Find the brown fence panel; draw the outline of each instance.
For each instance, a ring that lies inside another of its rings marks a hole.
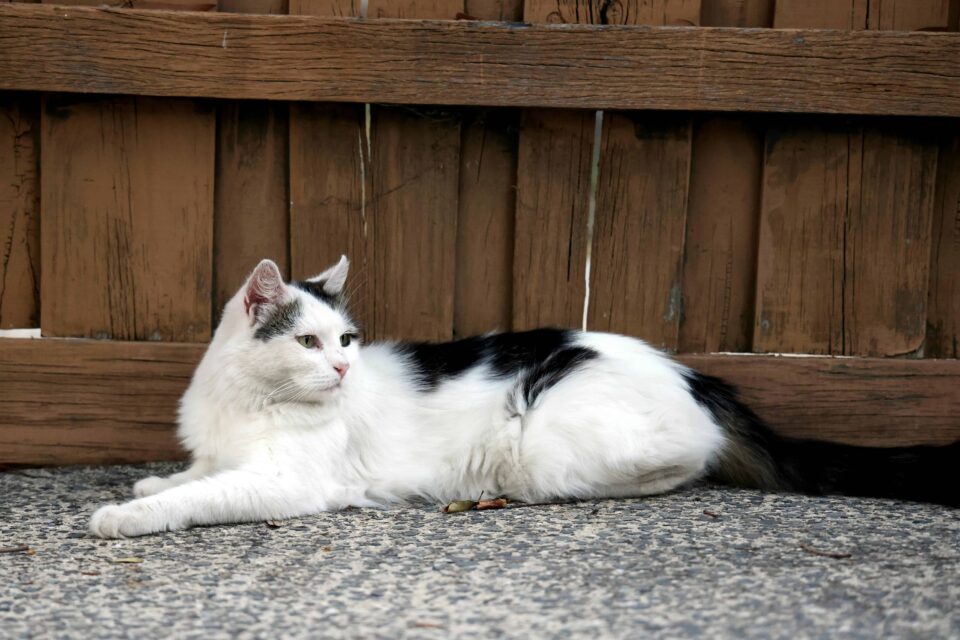
[[[252,101],[230,101],[217,106],[217,148],[214,220],[214,288],[213,317],[215,325],[226,301],[233,296],[255,265],[263,258],[273,259],[285,274],[289,274],[288,117],[288,105],[284,103]],[[287,14],[287,0],[220,0],[218,10],[222,12],[277,14]]]
[[[758,267],[757,304],[754,344],[756,350],[887,356],[917,354],[922,346],[926,323],[926,302],[937,147],[922,125],[885,123],[863,126],[835,122],[768,132]],[[904,3],[824,2],[790,2],[776,3],[775,27],[895,28],[900,30],[946,28],[947,10],[940,0]],[[943,14],[943,24],[927,24],[929,17]]]
[[[210,337],[212,240],[215,118],[212,107],[189,100],[167,100],[147,98],[78,98],[49,97],[45,101],[42,123],[42,241],[43,247],[42,328],[44,335],[102,337],[131,340],[204,341]]]
[[[455,298],[454,303],[454,336],[463,337],[512,328],[514,228],[515,222],[519,111],[482,109],[466,111],[461,126],[459,208],[457,228]],[[519,21],[523,16],[523,0],[465,0],[464,12],[468,17],[482,20]]]
[[[27,94],[0,94],[0,245],[3,249],[0,265],[0,329],[38,327],[40,322],[40,272],[39,131],[39,96]]]
[[[740,352],[752,350],[757,240],[763,160],[763,129],[756,117],[707,116],[694,122],[682,290],[682,312],[678,350],[684,352]],[[702,0],[702,25],[707,26],[768,27],[772,24],[773,0]]]
[[[960,358],[960,263],[960,125],[951,123],[940,149],[933,235],[927,335],[925,355],[932,358]]]

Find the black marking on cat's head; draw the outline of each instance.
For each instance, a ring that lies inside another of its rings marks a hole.
[[[291,283],[291,285],[311,295],[315,298],[336,309],[343,305],[343,297],[340,295],[330,295],[325,289],[326,281],[322,280],[308,280],[304,281],[296,281]]]
[[[274,338],[288,333],[294,326],[301,312],[301,301],[295,298],[291,301],[275,305],[267,309],[264,317],[260,322],[254,334],[256,339],[266,342]]]

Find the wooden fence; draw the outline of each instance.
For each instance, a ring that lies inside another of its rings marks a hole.
[[[0,339],[0,464],[132,461],[179,457],[172,427],[175,405],[226,301],[260,257],[272,257],[292,277],[312,276],[345,252],[353,259],[352,302],[369,338],[443,339],[540,324],[580,327],[638,335],[699,368],[734,380],[766,419],[784,433],[866,444],[947,443],[960,437],[960,35],[958,0],[368,0],[220,0],[219,5],[135,0],[114,8],[0,3],[0,222],[5,247],[0,272],[0,328],[41,327],[42,340]]]

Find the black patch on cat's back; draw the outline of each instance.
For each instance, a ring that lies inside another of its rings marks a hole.
[[[295,298],[293,301],[275,306],[262,320],[254,333],[254,337],[259,340],[266,342],[273,338],[285,334],[291,330],[295,324],[301,312],[301,301]]]
[[[551,356],[571,344],[573,339],[573,332],[561,329],[539,329],[530,331],[479,336],[443,343],[405,343],[397,345],[397,351],[408,357],[421,389],[427,392],[436,389],[442,382],[458,377],[470,369],[483,363],[487,363],[496,377],[504,377],[519,374],[522,370],[534,368],[548,360]]]
[[[521,392],[527,407],[531,407],[542,393],[548,390],[573,372],[579,369],[586,363],[599,357],[599,353],[592,349],[580,346],[574,346],[559,350],[543,361],[526,372],[521,382]]]

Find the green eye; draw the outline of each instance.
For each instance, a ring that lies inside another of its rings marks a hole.
[[[346,334],[341,335],[340,340],[341,346],[346,347],[350,345],[353,337],[353,335],[349,333],[344,333]]]
[[[299,344],[305,348],[309,349],[314,348],[317,344],[317,338],[312,335],[303,335],[296,338]]]

